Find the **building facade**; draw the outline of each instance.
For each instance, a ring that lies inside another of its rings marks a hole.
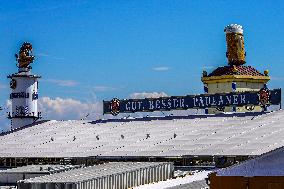
[[[244,42],[243,31],[242,26],[233,24],[226,27],[225,28],[227,46],[227,50],[226,55],[228,62],[228,66],[221,66],[217,68],[209,74],[205,71],[203,71],[203,75],[201,79],[204,85],[204,92],[209,94],[220,93],[238,92],[253,91],[259,91],[261,88],[266,87],[267,83],[270,79],[268,75],[268,70],[266,70],[262,73],[256,69],[250,66],[246,66],[246,60],[245,62],[246,53],[244,47]],[[210,108],[205,111],[210,114],[214,114],[224,112],[231,112],[262,111],[262,108],[259,106],[245,106],[243,107],[230,107]]]

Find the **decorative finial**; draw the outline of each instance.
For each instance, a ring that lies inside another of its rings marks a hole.
[[[269,72],[269,70],[264,70],[264,75],[267,76],[268,76]]]
[[[224,32],[226,33],[227,49],[226,56],[228,60],[228,64],[231,65],[240,65],[245,64],[246,60],[245,62],[246,53],[244,48],[244,44],[243,29],[241,25],[233,24],[232,24],[225,27]]]
[[[207,77],[208,73],[207,75],[207,71],[204,70],[202,73],[203,77]]]
[[[236,65],[233,65],[232,70],[233,73],[237,73],[238,69],[237,69]]]
[[[32,44],[28,42],[24,42],[21,47],[19,51],[19,54],[15,54],[16,60],[18,63],[18,65],[17,65],[20,69],[22,68],[31,69],[31,68],[30,64],[33,63],[35,57],[32,54],[31,56],[32,52],[33,48],[32,49]]]

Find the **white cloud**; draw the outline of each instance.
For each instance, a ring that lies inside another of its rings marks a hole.
[[[157,71],[166,71],[172,69],[169,67],[162,66],[160,67],[156,67],[152,68],[152,70]]]
[[[54,120],[77,120],[85,118],[91,120],[96,120],[102,118],[102,113],[103,109],[102,102],[95,101],[93,102],[84,102],[70,98],[62,98],[58,97],[54,99],[47,97],[43,97],[38,99],[38,111],[42,113],[43,119]],[[0,131],[6,131],[10,129],[10,121],[7,116],[6,112],[10,112],[12,104],[11,105],[11,100],[7,100],[5,106],[1,112],[0,110]],[[107,119],[110,116],[106,116]]]
[[[149,93],[145,92],[140,92],[142,93],[132,93],[130,96],[130,98],[136,99],[149,98],[153,98],[164,97],[169,96],[164,92],[153,92]]]
[[[75,86],[79,84],[79,82],[72,80],[67,80],[51,79],[45,79],[47,80],[42,80],[48,82],[53,83],[59,86],[70,87]]]
[[[91,88],[96,92],[100,92],[113,91],[118,89],[114,87],[104,86],[95,86]]]
[[[95,119],[99,118],[96,116],[101,116],[102,114],[102,103],[97,102],[91,103],[86,103],[70,98],[63,99],[58,97],[54,99],[52,99],[49,97],[43,97],[39,99],[38,103],[39,111],[41,111],[44,119],[54,119],[59,120],[80,119],[85,118],[87,114],[88,116],[89,114],[88,119]]]

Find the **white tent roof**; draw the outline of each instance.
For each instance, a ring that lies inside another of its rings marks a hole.
[[[281,148],[280,148],[262,155],[254,159],[248,160],[237,165],[234,165],[231,167],[226,168],[218,170],[217,173],[218,176],[245,176],[249,177],[254,176],[284,176],[284,147],[283,147]]]
[[[163,156],[204,155],[208,156],[219,155],[260,155],[280,147],[284,146],[284,110],[274,112],[265,114],[236,114],[213,116],[199,116],[179,117],[154,119],[124,120],[90,121],[86,120],[64,121],[49,121],[25,128],[0,136],[0,157],[80,157],[97,156],[101,157],[124,156]]]
[[[70,170],[71,171],[62,172],[55,174],[48,175],[27,179],[22,181],[22,182],[27,183],[72,183],[85,181],[90,180],[96,178],[106,177],[106,176],[125,173],[136,170],[165,165],[171,164],[172,163],[162,162],[111,162],[109,163],[97,165],[81,168]]]
[[[82,167],[81,165],[28,165],[26,166],[18,167],[5,170],[0,170],[0,177],[2,174],[11,173],[53,173],[65,171]]]

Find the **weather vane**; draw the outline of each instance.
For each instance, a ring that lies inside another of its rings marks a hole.
[[[21,47],[19,51],[19,54],[15,54],[16,60],[18,62],[17,67],[20,68],[24,68],[31,69],[31,68],[30,64],[33,63],[35,57],[32,54],[32,44],[28,42],[24,42]]]

